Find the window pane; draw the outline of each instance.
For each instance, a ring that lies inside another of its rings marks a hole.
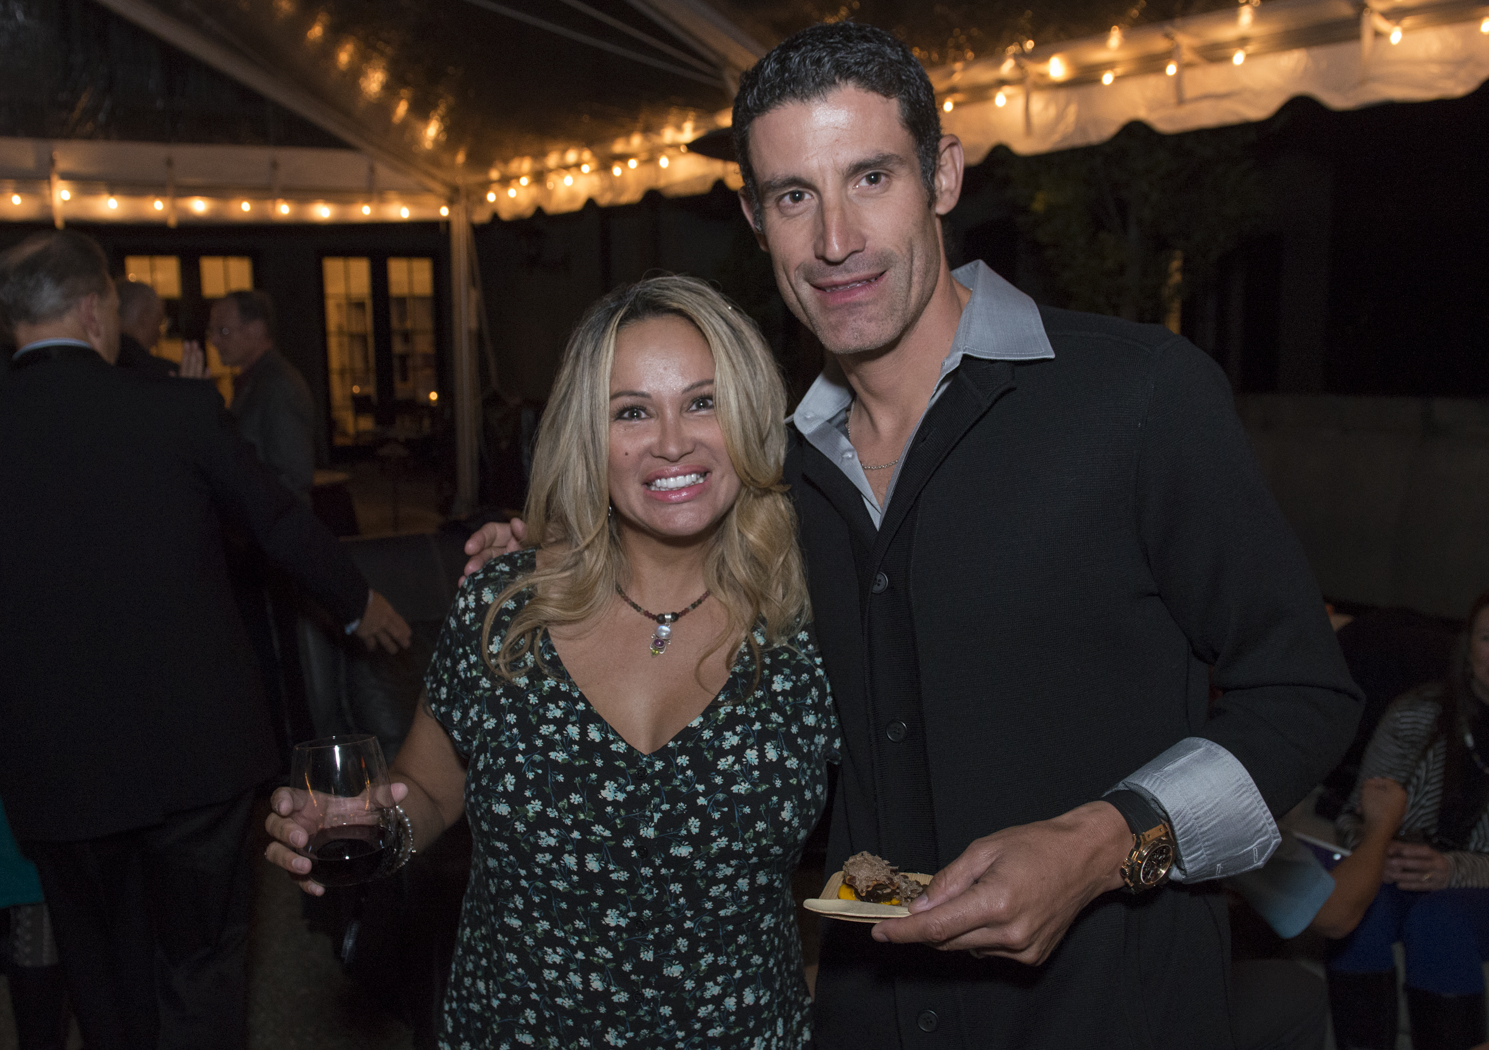
[[[409,275],[408,260],[399,258],[388,258],[387,267],[390,297],[403,297],[409,295]]]
[[[370,432],[374,425],[372,412],[376,402],[376,376],[372,343],[369,258],[327,257],[322,261],[329,387],[334,442],[343,445],[355,443],[362,432]]]
[[[244,257],[229,257],[225,260],[227,267],[227,283],[228,291],[251,290],[253,286],[252,269],[251,259]]]
[[[228,292],[225,269],[222,257],[204,256],[199,259],[199,267],[203,299],[212,300],[224,297]]]
[[[434,401],[430,396],[437,388],[437,369],[433,348],[432,258],[389,258],[388,263],[390,297],[389,314],[394,360],[394,393],[399,401],[428,405]]]
[[[432,277],[432,258],[416,258],[410,260],[411,266],[411,291],[414,296],[433,296]]]
[[[180,262],[178,256],[153,256],[151,260],[152,286],[162,299],[179,299],[181,295],[181,283]]]

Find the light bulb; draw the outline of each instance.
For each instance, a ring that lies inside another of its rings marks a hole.
[[[1403,32],[1400,26],[1394,26],[1389,36],[1389,40],[1392,45],[1399,44],[1402,38]]]
[[[251,211],[251,202],[245,200],[240,203],[240,207],[242,211],[246,213]]]
[[[1178,66],[1176,62],[1170,61],[1165,68],[1165,74],[1169,76],[1174,76],[1178,70]]]
[[[1007,100],[1006,93],[1000,89],[996,94],[994,100],[996,106],[1000,108],[1006,106]]]
[[[280,203],[278,211],[283,215],[288,215],[290,211],[290,206],[286,203]]]
[[[587,164],[583,164],[581,167],[581,172],[587,175],[590,171],[590,166]]]
[[[113,196],[108,197],[106,202],[107,206],[110,210],[116,210],[118,207],[118,200]]]
[[[1101,80],[1102,84],[1109,87],[1114,81],[1115,77],[1113,71],[1107,71],[1103,73]]]
[[[1486,17],[1481,23],[1479,28],[1481,33],[1489,34],[1489,17]]]
[[[1065,63],[1061,56],[1056,55],[1051,57],[1048,63],[1048,69],[1050,77],[1057,80],[1064,78],[1067,72],[1067,68]]]
[[[331,210],[327,205],[321,204],[317,210],[321,218],[329,218],[331,214]]]
[[[658,162],[660,167],[666,169],[669,165],[669,160],[667,156],[664,155],[660,157]]]
[[[71,195],[70,191],[66,189],[62,189],[59,194],[61,200],[68,201],[71,199]]]
[[[13,194],[11,197],[11,204],[19,206],[22,202],[22,197],[18,194]]]
[[[410,216],[410,209],[406,206],[402,206],[400,209],[400,217],[407,220]]]
[[[573,176],[567,173],[564,177],[563,182],[565,186],[572,186],[573,182]]]
[[[630,169],[634,169],[637,167],[638,163],[635,158],[628,159],[627,165]]]
[[[947,98],[942,105],[943,111],[949,113],[953,111],[954,107],[953,100]]]
[[[158,211],[162,211],[164,208],[164,202],[159,199],[154,199],[153,206],[154,210]]]
[[[622,173],[623,169],[618,163],[612,167],[612,176],[619,177]]]
[[[1107,39],[1107,45],[1108,49],[1115,50],[1120,47],[1123,41],[1123,35],[1120,26],[1112,26]]]
[[[370,205],[365,204],[361,206],[361,213],[365,216],[370,216],[371,212],[371,208]]]
[[[1232,59],[1233,64],[1238,66],[1243,64],[1246,59],[1246,53],[1243,49],[1239,49],[1234,52]]]
[[[443,217],[447,217],[449,214],[449,210],[448,206],[442,205],[439,210],[439,214]]]
[[[489,202],[494,203],[497,198],[496,192],[494,189],[487,192],[486,198]]]
[[[524,175],[519,180],[519,184],[524,187],[525,187],[529,184],[529,180],[528,176]]]
[[[429,391],[428,398],[430,402],[437,402],[439,396],[436,391]]]
[[[509,187],[507,194],[509,198],[515,198],[517,195],[517,191],[515,187]]]
[[[193,201],[192,208],[199,213],[206,211],[206,203],[202,198],[198,198]]]

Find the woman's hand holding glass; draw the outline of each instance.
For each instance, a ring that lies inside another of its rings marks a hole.
[[[296,746],[290,786],[275,790],[265,827],[274,840],[265,851],[266,859],[291,873],[304,891],[319,896],[326,886],[354,885],[388,872],[397,860],[399,827],[392,811],[409,793],[406,785],[389,781],[383,756],[375,737],[333,737]]]

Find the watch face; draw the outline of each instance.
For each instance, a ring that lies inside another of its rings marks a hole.
[[[1139,870],[1139,880],[1142,885],[1151,887],[1157,884],[1167,873],[1172,864],[1174,856],[1173,846],[1166,842],[1157,842],[1148,849],[1142,858]]]

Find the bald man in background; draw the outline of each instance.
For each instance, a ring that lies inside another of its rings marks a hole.
[[[154,355],[153,350],[159,338],[165,319],[164,307],[157,293],[147,284],[131,280],[115,282],[119,303],[119,350],[116,366],[134,369],[142,374],[158,378],[169,378],[177,375],[178,369],[171,361]]]

